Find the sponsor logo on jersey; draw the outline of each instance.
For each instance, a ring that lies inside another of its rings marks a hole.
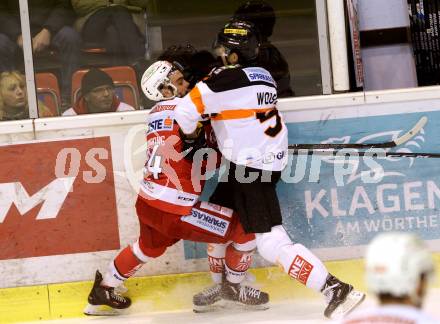
[[[178,200],[187,201],[195,201],[195,198],[182,196],[178,196]]]
[[[145,188],[148,192],[153,193],[155,189],[154,184],[149,181],[144,179],[142,183],[143,183],[144,190]],[[145,172],[148,173],[148,172],[149,171]]]
[[[261,81],[270,83],[274,85],[276,84],[274,80],[268,71],[264,69],[256,67],[252,67],[254,68],[244,68],[243,70],[245,73],[250,82],[256,82]]]
[[[307,282],[311,272],[313,269],[313,265],[312,265],[304,259],[301,256],[297,255],[291,265],[288,274],[292,277],[296,279],[303,284],[306,285]]]
[[[148,132],[161,131],[170,131],[173,129],[173,125],[174,119],[169,116],[165,118],[160,118],[152,120],[148,123]]]
[[[150,115],[159,112],[169,110],[174,110],[176,106],[177,105],[157,105],[151,110]]]
[[[276,158],[278,160],[283,160],[286,155],[286,151],[281,151],[277,153],[270,152],[265,155],[264,155],[262,160],[263,164],[270,164],[274,162]]]
[[[276,104],[277,100],[277,95],[276,93],[266,92],[258,92],[257,95],[257,99],[258,105],[269,105]]]
[[[221,218],[211,214],[202,211],[195,208],[193,208],[190,215],[186,216],[182,216],[181,220],[188,223],[212,233],[222,236],[225,236],[229,226],[229,222]]]
[[[200,207],[207,210],[214,212],[219,213],[222,215],[226,216],[229,218],[231,218],[233,213],[233,210],[229,208],[225,207],[215,204],[208,202],[201,202]]]
[[[278,152],[276,155],[276,157],[278,160],[282,160],[286,155],[286,151],[280,151],[282,152]]]

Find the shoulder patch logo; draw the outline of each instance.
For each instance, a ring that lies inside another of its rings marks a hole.
[[[261,81],[270,83],[274,85],[276,85],[276,84],[270,73],[266,70],[262,68],[257,67],[254,67],[250,68],[242,68],[250,82],[256,82]]]

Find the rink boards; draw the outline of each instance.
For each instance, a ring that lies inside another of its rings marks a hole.
[[[15,299],[18,313],[23,303],[35,308],[42,318],[59,318],[58,314],[69,316],[72,303],[82,304],[92,279],[96,268],[104,270],[118,249],[134,241],[139,233],[133,207],[145,157],[144,134],[147,111],[45,119],[0,123],[0,267],[2,277],[0,295],[1,306]],[[324,260],[346,260],[330,263],[334,272],[361,283],[362,262],[352,260],[362,257],[365,244],[378,232],[396,230],[415,232],[424,238],[434,252],[439,250],[440,221],[438,211],[440,204],[440,160],[407,158],[367,161],[352,154],[352,159],[344,161],[326,158],[317,161],[310,156],[290,156],[289,166],[278,189],[286,228],[294,240],[312,248]],[[438,86],[416,89],[323,96],[280,100],[279,107],[288,125],[290,143],[347,142],[373,142],[387,141],[410,129],[423,115],[429,120],[421,133],[397,149],[403,152],[421,152],[440,153],[438,130],[440,121],[440,99]],[[203,246],[191,243],[181,243],[168,250],[165,255],[142,269],[139,277],[180,273],[188,273],[189,282],[198,277],[189,273],[208,270]],[[275,292],[285,287],[265,278],[277,269],[256,269],[260,281]],[[158,276],[155,284],[163,290],[164,280],[174,287],[175,276]],[[268,265],[256,257],[256,267],[264,267]],[[369,181],[375,173],[382,176],[380,181]],[[145,296],[145,290],[133,291],[134,296]],[[41,310],[48,309],[49,300],[51,305],[50,317]],[[165,294],[159,294],[151,300],[162,300]],[[135,279],[149,283],[152,277]],[[60,313],[51,312],[59,305]],[[5,313],[0,309],[0,322]],[[11,312],[8,321],[16,317]],[[205,273],[202,281],[208,282]]]

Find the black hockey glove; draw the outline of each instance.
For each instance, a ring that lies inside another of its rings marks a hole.
[[[203,124],[199,122],[197,126],[196,130],[193,134],[189,135],[184,134],[179,128],[180,135],[183,143],[182,152],[186,153],[185,159],[192,161],[194,157],[194,155],[199,149],[207,147],[205,132]]]

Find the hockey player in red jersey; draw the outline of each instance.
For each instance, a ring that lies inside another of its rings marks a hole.
[[[214,70],[208,78],[198,83],[179,103],[174,111],[175,119],[184,133],[189,134],[195,130],[199,121],[209,117],[220,149],[229,171],[219,184],[209,200],[214,203],[231,208],[238,212],[241,224],[247,233],[255,233],[258,251],[263,258],[275,264],[280,264],[286,273],[303,284],[325,296],[327,303],[324,315],[330,318],[337,318],[349,312],[364,299],[365,294],[355,291],[352,286],[329,274],[324,264],[309,250],[301,244],[292,242],[282,224],[281,212],[275,187],[287,162],[287,128],[276,108],[277,98],[277,85],[268,71],[253,64],[257,59],[260,40],[258,31],[253,24],[245,21],[231,20],[218,34],[214,49],[225,66]]]
[[[94,284],[88,298],[88,304],[83,313],[89,315],[117,314],[119,309],[124,309],[130,306],[132,300],[119,294],[115,289],[151,259],[161,256],[168,248],[182,239],[210,243],[227,244],[225,261],[229,269],[224,283],[213,289],[211,294],[194,297],[194,311],[204,311],[220,300],[227,300],[258,309],[266,309],[269,298],[267,293],[242,284],[245,274],[251,263],[251,257],[256,245],[254,235],[245,233],[234,211],[215,204],[198,201],[204,184],[203,173],[193,167],[194,152],[207,144],[213,144],[208,128],[199,126],[192,136],[183,136],[178,125],[174,120],[174,109],[181,97],[185,94],[189,84],[184,78],[183,67],[178,58],[167,61],[158,61],[148,68],[142,79],[142,88],[149,99],[159,101],[152,109],[148,117],[147,146],[147,161],[145,165],[145,174],[136,204],[136,210],[140,226],[140,235],[137,241],[123,249],[110,263],[109,268],[103,276],[97,270]],[[213,154],[211,160],[206,160],[199,166],[203,170],[209,165],[216,165],[217,157]]]

